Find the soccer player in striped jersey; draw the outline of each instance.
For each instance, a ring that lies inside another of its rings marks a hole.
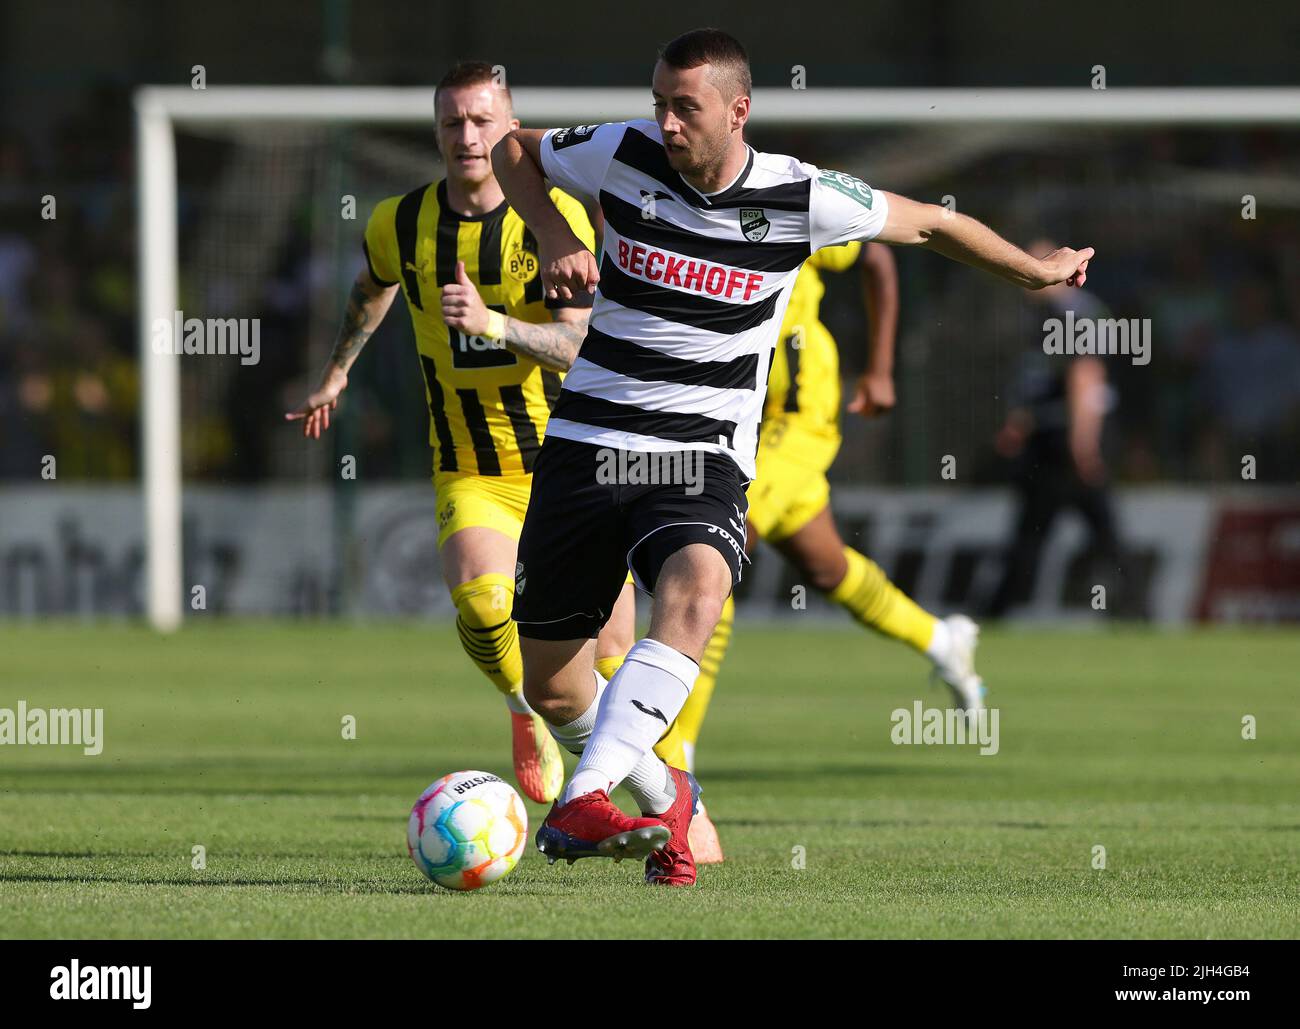
[[[674,39],[661,52],[652,77],[656,119],[506,134],[492,160],[506,197],[537,235],[545,293],[561,298],[596,293],[589,330],[555,406],[535,469],[534,491],[520,539],[514,614],[522,639],[526,698],[561,737],[582,744],[582,759],[536,836],[539,848],[551,858],[645,857],[647,882],[670,885],[694,884],[696,871],[688,840],[698,787],[688,772],[664,766],[652,748],[680,712],[698,675],[701,657],[744,564],[746,486],[755,473],[758,430],[772,353],[799,267],[818,249],[855,240],[920,245],[1033,290],[1062,281],[1081,286],[1092,251],[1062,248],[1038,260],[970,217],[873,189],[856,177],[751,149],[742,138],[750,110],[750,73],[744,48],[725,32],[704,28]],[[649,630],[606,686],[593,671],[596,637],[610,616],[628,568],[654,600]],[[606,223],[600,263],[575,235],[547,193],[546,178],[561,188],[598,199]],[[609,800],[609,791],[622,782],[637,799],[642,816],[630,818]],[[651,466],[658,475],[607,474]]]
[[[544,297],[535,236],[506,201],[490,163],[491,148],[519,122],[513,118],[509,89],[485,62],[463,62],[450,70],[434,91],[438,144],[446,164],[446,179],[379,202],[369,220],[363,244],[367,263],[353,285],[339,337],[316,390],[288,419],[303,421],[303,434],[318,439],[346,386],[348,370],[400,291],[405,294],[415,332],[429,410],[440,564],[457,611],[457,630],[466,653],[503,695],[511,716],[514,770],[524,793],[537,802],[552,802],[563,782],[563,762],[554,739],[522,695],[522,666],[516,627],[511,619],[517,542],[530,495],[533,469],[551,407],[586,329],[591,297]],[[610,676],[634,640],[634,602],[630,585],[621,591],[617,611],[602,635],[599,659]],[[590,249],[595,232],[580,201],[554,188],[546,195],[574,237]]]
[[[757,477],[747,492],[749,503],[746,551],[750,554],[758,538],[770,543],[801,572],[806,582],[843,608],[862,625],[904,643],[932,660],[934,671],[952,690],[955,709],[975,712],[982,706],[983,684],[973,668],[978,628],[963,614],[937,619],[896,587],[877,564],[842,541],[831,513],[828,471],[842,443],[839,428],[840,382],[838,345],[818,315],[825,288],[821,274],[860,269],[868,339],[868,360],[846,410],[869,418],[883,414],[894,407],[893,357],[898,306],[897,272],[892,253],[885,244],[852,242],[815,251],[803,266],[794,285],[772,360],[757,456]],[[735,602],[729,596],[700,662],[700,674],[678,718],[671,741],[681,745],[668,751],[662,743],[655,751],[669,764],[694,772],[695,750],[733,627]],[[718,863],[724,859],[718,835],[701,802],[690,828],[690,846],[698,863]]]

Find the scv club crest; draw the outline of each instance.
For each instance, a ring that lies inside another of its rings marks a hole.
[[[759,242],[765,238],[771,226],[762,209],[743,209],[738,210],[741,229],[746,238],[753,242]]]

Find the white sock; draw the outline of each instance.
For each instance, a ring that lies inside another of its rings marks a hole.
[[[530,715],[534,712],[523,695],[522,688],[515,691],[504,695],[506,705],[512,713],[524,715]]]
[[[640,760],[624,782],[644,815],[662,814],[670,808],[676,797],[676,788],[666,766],[651,749]],[[579,717],[561,726],[550,726],[551,733],[559,745],[573,754],[581,755],[595,727],[601,698],[608,684],[597,671],[596,675],[596,694],[590,707]],[[561,803],[565,803],[581,793],[570,794],[567,790]]]
[[[931,640],[926,649],[926,653],[936,665],[943,665],[949,660],[951,648],[951,632],[944,619],[938,619],[935,623]]]
[[[581,755],[595,727],[601,698],[607,687],[607,681],[597,672],[593,671],[596,683],[596,694],[589,708],[577,718],[561,726],[548,726],[553,737],[561,747],[576,755]]]
[[[647,638],[635,644],[601,699],[594,728],[575,773],[564,794],[564,802],[584,793],[602,789],[609,792],[628,777],[676,718],[688,697],[700,667],[688,657],[658,641]]]
[[[641,813],[648,816],[662,815],[670,809],[677,796],[675,785],[668,767],[655,753],[653,748],[645,753],[623,782],[623,786],[629,791],[635,800]]]
[[[688,741],[683,741],[682,745],[686,761],[686,771],[694,773],[695,769],[695,744]]]

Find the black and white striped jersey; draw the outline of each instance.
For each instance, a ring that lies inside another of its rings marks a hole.
[[[542,139],[543,172],[560,188],[596,198],[606,218],[599,284],[587,336],[552,412],[546,432],[559,437],[632,451],[703,450],[727,454],[752,479],[769,366],[789,296],[802,263],[822,246],[875,238],[887,221],[887,199],[852,175],[818,168],[791,157],[750,151],[744,169],[730,186],[712,195],[700,194],[670,167],[656,122],[639,120],[551,130]]]

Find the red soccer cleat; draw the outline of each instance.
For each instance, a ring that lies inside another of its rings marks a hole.
[[[668,766],[676,788],[676,798],[669,810],[656,817],[671,830],[671,838],[666,846],[649,854],[646,860],[646,882],[657,885],[688,886],[696,883],[696,865],[689,843],[689,831],[693,815],[697,807],[700,788],[694,777],[686,771]]]
[[[626,857],[641,859],[669,843],[672,833],[659,818],[629,817],[614,804],[602,789],[577,796],[567,804],[554,806],[537,833],[536,845],[552,864],[561,857],[572,863],[582,857],[612,857],[616,863]]]

